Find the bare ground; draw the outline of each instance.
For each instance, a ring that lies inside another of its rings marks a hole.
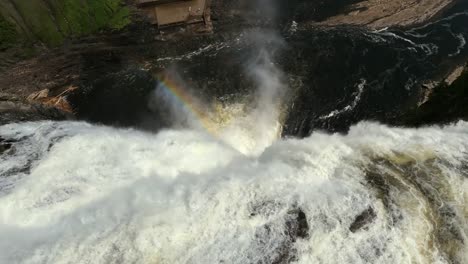
[[[437,16],[443,11],[455,4],[458,0],[366,0],[352,5],[348,7],[348,11],[329,18],[317,24],[326,25],[340,25],[344,24],[357,25],[364,25],[373,28],[381,28],[395,26],[408,26],[417,24],[421,24]]]

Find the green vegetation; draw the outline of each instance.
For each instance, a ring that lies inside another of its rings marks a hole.
[[[128,8],[122,4],[122,0],[30,0],[26,1],[22,0],[0,0],[0,11],[8,20],[4,19],[0,23],[0,40],[4,43],[12,43],[18,36],[12,36],[11,28],[15,29],[13,35],[21,36],[23,40],[38,41],[49,46],[56,46],[61,44],[66,39],[82,36],[94,33],[104,29],[120,29],[126,26],[130,21],[129,16],[130,12]]]
[[[0,51],[8,48],[17,41],[17,33],[14,24],[5,19],[4,17],[0,15]]]

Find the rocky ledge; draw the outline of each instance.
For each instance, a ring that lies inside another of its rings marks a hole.
[[[341,25],[345,24],[354,25],[364,25],[375,29],[387,27],[400,26],[407,26],[420,25],[441,15],[443,11],[455,5],[455,1],[451,0],[393,0],[389,1],[373,0],[359,1],[346,7],[344,12],[325,19],[319,24],[328,25]]]
[[[305,136],[317,129],[332,131],[346,131],[349,126],[361,120],[374,120],[399,125],[418,125],[447,122],[468,116],[463,106],[465,101],[467,48],[466,47],[468,11],[466,2],[452,0],[436,1],[354,1],[344,4],[339,1],[277,1],[281,11],[277,12],[242,0],[233,1],[213,0],[214,34],[194,35],[178,29],[162,36],[160,31],[138,18],[123,30],[106,32],[87,37],[76,38],[60,48],[46,49],[33,58],[9,64],[0,71],[0,110],[2,123],[29,120],[75,118],[118,126],[135,126],[153,130],[164,125],[164,114],[148,107],[148,96],[159,82],[153,73],[176,70],[198,96],[213,100],[244,96],[254,89],[254,84],[246,70],[246,61],[257,54],[260,48],[277,51],[271,54],[276,66],[284,73],[284,80],[289,88],[285,108],[285,135]],[[261,31],[275,32],[285,43],[278,48],[274,41],[264,40],[259,48],[258,40],[251,37]]]

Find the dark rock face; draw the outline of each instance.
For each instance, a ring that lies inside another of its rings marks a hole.
[[[375,31],[362,27],[345,26],[325,27],[314,23],[332,15],[350,12],[362,1],[276,1],[277,8],[243,0],[229,1],[213,1],[214,34],[171,38],[161,41],[154,41],[155,29],[143,24],[132,25],[127,32],[82,40],[69,47],[70,52],[51,58],[52,63],[43,71],[34,72],[38,62],[14,70],[28,72],[8,81],[9,72],[1,76],[0,89],[10,92],[21,91],[21,96],[29,95],[24,87],[31,83],[40,84],[33,91],[48,88],[55,95],[71,85],[78,89],[66,97],[73,107],[73,113],[77,118],[104,124],[156,129],[170,124],[165,108],[151,107],[148,102],[158,83],[153,72],[176,71],[194,95],[207,102],[245,97],[255,92],[256,84],[249,74],[248,63],[263,49],[271,51],[271,60],[284,75],[288,88],[283,101],[287,111],[283,135],[303,137],[318,129],[333,132],[345,132],[351,125],[363,120],[373,120],[396,125],[418,125],[427,122],[445,122],[443,113],[436,119],[431,111],[438,102],[430,99],[433,91],[436,97],[450,99],[441,109],[450,105],[453,112],[451,120],[464,116],[460,114],[462,102],[455,108],[449,102],[459,95],[446,95],[442,81],[453,68],[465,62],[468,56],[467,46],[463,44],[468,38],[468,21],[467,6],[462,3],[444,14],[445,19],[416,28],[397,28]],[[280,48],[272,39],[259,37],[259,32],[274,32],[275,37],[284,41]],[[16,118],[14,114],[4,121],[28,120],[28,116]],[[58,76],[37,82],[46,72]],[[61,80],[49,87],[52,79]],[[45,56],[41,61],[48,61]]]
[[[369,0],[350,0],[346,1],[338,0],[323,0],[319,1],[297,0],[259,0],[255,1],[247,0],[212,0],[212,16],[215,21],[227,21],[232,22],[238,20],[260,23],[270,22],[274,22],[281,25],[291,21],[338,25],[343,24],[366,25],[381,19],[385,19],[379,24],[398,25],[407,20],[410,23],[415,20],[422,21],[429,19],[430,15],[423,16],[417,13],[416,7],[424,5],[428,14],[433,14],[456,1],[448,0],[444,0],[442,3],[438,0],[430,0],[418,1],[421,3],[411,2],[410,6],[406,1],[392,0],[390,4],[386,4],[379,1]],[[405,17],[399,16],[389,19],[388,17],[392,15],[398,14],[398,11],[404,11],[408,13]],[[438,5],[434,6],[435,1]]]
[[[328,18],[338,14],[346,14],[355,10],[352,5],[361,2],[367,2],[364,0],[350,0],[346,1],[336,0],[329,0],[327,1],[296,1],[293,12],[294,14],[293,19],[298,22],[313,21],[323,21]]]
[[[401,120],[403,124],[414,126],[419,126],[431,124],[437,124],[457,121],[461,119],[466,120],[468,119],[468,110],[466,106],[468,105],[468,69],[466,66],[458,79],[451,84],[443,83],[434,88],[430,99],[417,108],[411,111]]]
[[[360,214],[359,214],[351,225],[350,224],[349,230],[354,233],[365,228],[370,224],[373,222],[373,221],[377,216],[373,208],[369,208]]]
[[[468,23],[468,15],[463,13],[421,28],[406,30],[390,30],[378,32],[352,27],[329,28],[300,26],[295,32],[286,31],[281,34],[287,43],[271,56],[277,67],[284,72],[288,83],[287,116],[282,133],[286,136],[306,136],[316,129],[334,132],[345,132],[349,126],[362,120],[372,120],[399,125],[412,125],[418,122],[406,117],[411,114],[431,91],[427,83],[441,81],[458,61],[463,61],[468,55],[466,47],[462,46],[461,37],[468,39],[468,29],[462,26]],[[211,36],[191,38],[180,43],[174,40],[150,46],[141,47],[142,57],[149,60],[150,70],[175,69],[195,94],[209,101],[229,96],[233,98],[247,95],[256,89],[254,81],[249,77],[247,64],[259,49],[257,40],[251,38],[259,29],[235,30]],[[105,53],[92,54],[89,62],[84,63],[82,76],[85,96],[69,96],[79,118],[110,124],[138,126],[142,116],[157,115],[155,123],[166,113],[154,113],[147,107],[149,94],[157,81],[127,62],[125,51],[121,54],[113,54],[113,58],[107,59]],[[266,40],[260,45],[265,49],[275,50],[275,44]],[[102,67],[92,60],[101,61]]]
[[[407,113],[417,107],[418,103],[423,100],[426,90],[425,83],[437,82],[451,70],[454,61],[466,59],[467,51],[459,37],[468,38],[468,31],[460,25],[468,23],[468,15],[463,13],[450,19],[414,30],[374,32],[352,28],[333,29],[315,32],[308,30],[291,37],[289,41],[295,46],[287,62],[286,71],[297,73],[301,72],[303,87],[298,87],[294,107],[290,109],[285,131],[285,135],[307,136],[312,130],[321,129],[329,131],[346,131],[349,126],[361,120],[374,120],[392,124],[407,125],[400,122]]]
[[[135,69],[122,69],[115,72],[111,72],[112,70],[102,72],[100,76],[86,76],[90,78],[82,81],[87,87],[79,90],[75,93],[71,94],[68,99],[77,113],[75,117],[93,122],[117,126],[130,126],[139,127],[149,125],[159,126],[159,121],[158,114],[165,114],[163,113],[152,113],[148,105],[149,94],[156,88],[156,82],[148,72]],[[151,122],[151,120],[145,120],[145,117],[154,118],[156,122]]]

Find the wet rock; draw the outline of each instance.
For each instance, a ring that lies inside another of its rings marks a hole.
[[[302,209],[298,208],[299,209],[290,210],[292,211],[288,212],[288,217],[286,223],[286,227],[287,233],[291,240],[291,241],[295,242],[298,238],[306,239],[309,235],[309,227],[306,216]]]
[[[373,222],[377,216],[373,208],[371,207],[370,207],[357,216],[353,223],[350,225],[349,230],[354,233],[367,228],[367,226]]]
[[[295,98],[289,109],[284,126],[283,136],[308,136],[314,130],[326,130],[332,132],[347,132],[350,126],[362,120],[371,120],[394,125],[410,126],[419,120],[424,124],[427,118],[421,115],[415,116],[413,122],[402,122],[409,119],[414,108],[424,101],[430,102],[435,93],[428,94],[428,89],[423,84],[442,82],[447,74],[452,72],[458,65],[457,60],[467,60],[467,47],[460,49],[461,43],[453,33],[444,30],[444,20],[412,31],[398,30],[381,33],[346,27],[315,31],[305,27],[301,28],[288,39],[290,46],[294,46],[284,61],[284,68],[301,84],[295,88]],[[458,99],[452,89],[440,89],[443,97],[451,97],[450,100],[436,102],[442,107],[427,107],[428,119],[440,115],[436,122],[441,122],[448,109],[453,109],[448,102],[463,101],[463,96]],[[454,29],[461,29],[460,34],[468,38],[468,30],[460,25],[468,22],[468,15],[459,15],[450,22]],[[434,43],[438,47],[436,52],[424,51],[425,43]],[[425,33],[428,38],[423,40],[412,37],[412,35]],[[450,36],[451,42],[440,41],[439,34]],[[456,61],[450,55],[460,52]],[[463,84],[460,84],[459,94],[463,93]],[[421,44],[416,43],[422,40]]]
[[[0,93],[0,125],[11,123],[26,121],[31,121],[45,119],[53,119],[39,113],[33,106],[21,101],[13,96],[3,94],[3,98]]]
[[[153,112],[149,104],[150,94],[155,90],[157,82],[149,72],[134,68],[115,70],[111,69],[102,71],[99,77],[93,76],[88,76],[89,79],[82,83],[87,86],[77,91],[67,97],[74,110],[76,117],[82,119],[92,122],[116,126],[131,126],[146,129],[155,129],[161,127],[163,117],[169,113],[157,112]]]
[[[4,139],[0,137],[0,155],[2,155],[2,154],[10,149],[11,149],[12,145],[10,142],[8,142]]]
[[[431,101],[432,93],[424,85],[452,68],[451,59],[463,60],[467,52],[456,35],[468,37],[466,16],[460,16],[450,21],[452,28],[436,24],[410,32],[394,29],[379,33],[373,32],[364,27],[337,26],[333,28],[318,26],[316,22],[341,13],[353,17],[351,13],[364,10],[354,8],[365,3],[374,3],[375,7],[386,4],[373,1],[312,1],[298,0],[290,1],[276,0],[280,6],[279,23],[264,23],[266,7],[252,5],[252,1],[238,0],[233,1],[219,0],[213,2],[214,34],[186,37],[155,42],[154,37],[158,30],[143,23],[133,25],[125,32],[83,38],[75,41],[65,50],[55,50],[36,58],[20,63],[0,74],[0,91],[16,95],[24,100],[30,95],[48,89],[49,95],[33,101],[42,105],[71,112],[79,119],[105,124],[143,128],[164,127],[168,120],[167,112],[148,107],[148,97],[157,82],[149,73],[155,69],[167,70],[174,67],[197,97],[201,97],[210,103],[221,98],[242,98],[256,90],[256,84],[250,77],[246,65],[250,59],[259,53],[255,42],[246,35],[254,28],[274,30],[284,39],[287,47],[271,57],[276,66],[284,73],[289,92],[286,103],[283,135],[303,137],[315,130],[324,130],[332,132],[346,132],[350,126],[362,120],[371,120],[398,125],[418,103]],[[0,115],[0,123],[22,120],[36,120],[36,113],[29,111],[9,111],[7,118]],[[70,87],[78,88],[64,96],[59,96]],[[293,21],[297,21],[294,32],[289,30]],[[421,117],[424,124],[426,116],[414,115],[416,119]],[[412,120],[403,124],[411,125],[418,122]],[[267,42],[265,48],[273,51]],[[423,4],[434,1],[426,0]]]
[[[267,224],[259,229],[256,234],[256,252],[262,252],[262,258],[253,262],[260,263],[285,264],[293,262],[297,260],[297,252],[295,248],[295,242],[299,239],[307,239],[309,236],[309,227],[306,215],[301,208],[294,208],[289,210],[283,218]],[[251,216],[263,215],[264,216],[273,216],[278,213],[280,209],[279,204],[272,202],[265,202],[258,205],[254,206]],[[258,256],[252,256],[252,259],[258,259]]]
[[[271,263],[274,264],[284,264],[293,262],[297,260],[297,253],[294,247],[294,243],[299,239],[306,239],[309,235],[309,228],[306,216],[302,209],[299,208],[289,211],[286,217],[285,228],[285,234],[286,238],[283,242],[281,246],[277,250],[277,254]]]
[[[459,67],[453,73],[449,75],[450,81],[441,83],[431,89],[430,94],[426,100],[420,105],[407,112],[405,116],[395,123],[398,125],[417,126],[415,127],[431,124],[444,124],[456,121],[460,119],[467,120],[468,118],[468,110],[466,106],[468,102],[468,68],[466,65],[461,71]]]

